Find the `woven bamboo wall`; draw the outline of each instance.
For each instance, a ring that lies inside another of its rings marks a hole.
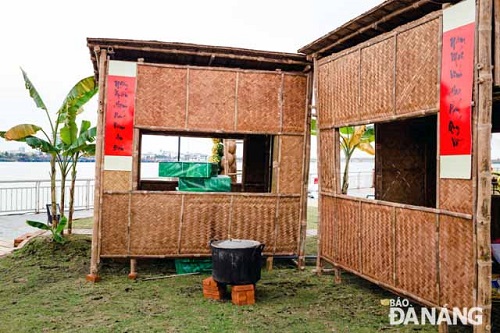
[[[264,254],[296,255],[298,251],[300,216],[300,195],[287,196],[281,195],[229,193],[220,194],[196,193],[189,194],[173,192],[157,192],[135,191],[130,194],[109,193],[104,195],[102,221],[102,247],[101,256],[126,256],[178,257],[210,255],[209,241],[215,239],[240,238],[256,240],[265,244]],[[129,201],[130,203],[130,224],[129,228]]]
[[[329,63],[317,67],[317,110],[322,112],[318,112],[319,121],[318,125],[326,127],[333,126],[333,109],[337,104],[333,102],[333,94],[332,96],[333,87],[336,87],[337,85],[334,86],[332,81],[339,77],[337,76],[331,76],[329,72],[332,65],[333,64]]]
[[[274,253],[282,255],[292,255],[298,253],[299,224],[296,222],[300,220],[300,199],[283,197],[279,199],[278,206],[279,214],[276,227],[275,236],[275,248]],[[268,248],[266,251],[270,252],[272,248]]]
[[[284,74],[283,79],[283,98],[282,121],[282,131],[286,133],[304,133],[304,127],[307,107],[305,98],[303,97],[307,95],[307,80],[302,76]]]
[[[417,207],[358,198],[349,198],[343,195],[323,194],[321,198],[320,251],[323,259],[396,291],[423,301],[427,304],[452,307],[470,307],[474,305],[475,263],[474,226],[470,215],[456,216],[446,212],[433,209],[421,209]]]
[[[473,210],[473,187],[472,180],[458,179],[439,179],[439,208],[451,211],[469,214],[472,214]]]
[[[287,133],[299,134],[305,131],[304,125],[307,112],[306,102],[307,88],[307,74],[239,70],[233,70],[210,68],[177,67],[148,64],[139,64],[138,68],[137,81],[135,126],[142,128],[149,128],[171,130],[182,129],[192,131],[234,133]]]
[[[439,62],[438,54],[439,50],[437,46],[439,42],[439,20],[436,19],[399,34],[397,36],[397,52],[396,56],[398,60],[396,66],[396,114],[403,114],[422,110],[438,108],[439,99],[437,85],[438,87],[438,78],[436,66]]]
[[[364,120],[373,119],[374,115],[378,117],[385,118],[394,113],[394,88],[395,84],[394,80],[395,60],[395,43],[393,37],[367,47],[361,50],[360,85],[360,108],[359,112],[360,120]]]
[[[392,207],[378,205],[364,202],[361,209],[361,229],[360,231],[363,236],[361,242],[362,269],[362,273],[379,281],[389,284],[394,284],[394,279],[392,267],[394,267],[394,245],[395,243],[393,231],[394,224],[393,222],[394,208]]]
[[[128,253],[128,234],[129,212],[129,194],[104,194],[103,196],[101,220],[106,222],[101,224],[101,228],[100,232],[101,238],[101,255],[105,256],[112,255],[122,255]]]
[[[426,17],[382,35],[338,54],[334,54],[319,61],[318,96],[318,110],[321,128],[327,128],[366,121],[370,122],[387,120],[400,116],[422,113],[436,113],[439,107],[438,84],[439,71],[438,64],[440,17],[432,13]]]
[[[325,99],[325,103],[321,104],[319,113],[320,121],[320,128],[329,128],[335,123],[343,123],[347,122],[351,119],[359,119],[360,74],[360,51],[358,50],[335,60],[320,67],[320,75],[324,71],[324,80],[319,82],[320,90],[320,100]],[[326,95],[326,99],[321,95]],[[325,104],[325,108],[321,107]]]
[[[298,181],[302,178],[303,170],[303,151],[304,141],[302,136],[284,136],[280,136],[281,141],[280,148],[280,157],[281,159],[279,171],[279,192],[285,194],[300,194],[302,189],[302,182]]]
[[[322,205],[319,207],[321,212],[320,216],[321,220],[319,225],[320,231],[320,248],[321,256],[331,262],[335,262],[334,253],[335,248],[334,243],[334,230],[336,219],[336,198],[332,196],[328,195],[322,195],[320,203]]]
[[[207,245],[210,240],[217,240],[226,239],[229,233],[229,227],[231,212],[231,196],[212,195],[210,196],[185,196],[184,199],[182,222],[180,238],[180,253],[185,254],[193,253],[210,254],[210,249]]]
[[[376,199],[419,206],[436,207],[436,148],[437,144],[436,131],[436,119],[433,115],[416,119],[385,123],[376,125],[376,152],[375,156],[376,170]]]
[[[127,171],[121,171],[103,170],[103,176],[102,180],[103,184],[103,191],[114,191],[118,192],[123,191],[129,191],[131,188],[131,172]]]
[[[336,184],[335,165],[335,153],[334,130],[320,130],[319,138],[321,150],[321,157],[320,161],[321,165],[319,178],[321,178],[321,191],[323,192],[334,193]]]
[[[187,127],[193,130],[211,130],[216,128],[223,131],[230,131],[234,128],[235,118],[236,84],[237,72],[195,69],[189,69],[189,76],[188,116]]]
[[[275,242],[276,215],[278,200],[274,197],[237,196],[233,197],[233,204],[230,229],[230,238],[248,238],[258,240],[266,245],[264,252],[269,253],[274,246]]]
[[[437,237],[436,215],[432,213],[415,210],[396,208],[396,273],[397,287],[410,293],[418,296],[435,304],[438,304],[438,274],[436,256],[438,250]]]
[[[132,195],[131,206],[131,219],[129,235],[130,239],[130,255],[172,255],[177,254],[179,229],[181,214],[178,207],[182,207],[182,196],[163,195],[158,193],[140,193]]]
[[[360,247],[361,243],[360,232],[360,203],[356,201],[337,198],[335,202],[336,219],[333,228],[334,257],[335,261],[358,272],[361,271],[361,258]]]
[[[159,124],[168,124],[168,128],[180,129],[185,127],[186,113],[187,70],[182,68],[177,68],[159,67],[143,65],[137,65],[137,83],[136,94],[135,117],[135,125],[144,127],[151,126],[159,126]]]
[[[474,306],[475,302],[473,297],[474,293],[475,275],[474,236],[474,224],[469,220],[447,216],[440,216],[440,223],[439,253],[440,265],[440,285],[441,289],[440,300],[440,305],[447,304],[449,308],[456,307],[465,307],[469,308]]]
[[[237,125],[235,130],[239,131],[266,132],[272,132],[276,133],[280,131],[280,107],[279,102],[282,79],[281,75],[272,73],[261,74],[259,73],[243,73],[239,74],[238,89]]]

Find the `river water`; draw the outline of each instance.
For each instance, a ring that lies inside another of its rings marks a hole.
[[[50,163],[46,162],[0,162],[0,181],[33,180],[49,180]],[[77,166],[77,179],[95,179],[95,162],[80,162]],[[158,163],[141,163],[141,178],[156,178],[158,175]],[[363,161],[361,162],[352,162],[350,166],[350,172],[371,172],[374,167],[373,161]],[[317,174],[317,168],[316,161],[312,161],[310,167],[310,174],[314,176]]]

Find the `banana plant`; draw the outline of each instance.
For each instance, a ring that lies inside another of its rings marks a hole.
[[[68,172],[69,159],[62,154],[59,142],[59,128],[65,121],[70,113],[77,113],[83,111],[82,106],[92,98],[97,91],[97,86],[93,76],[88,77],[81,80],[70,90],[56,114],[55,120],[53,120],[42,98],[30,80],[26,72],[21,68],[25,84],[25,88],[27,89],[37,108],[42,109],[46,114],[50,127],[50,133],[47,133],[42,127],[35,124],[21,124],[13,127],[6,131],[0,131],[0,136],[7,140],[11,140],[20,142],[24,142],[32,148],[50,155],[51,206],[52,222],[50,227],[54,234],[58,227],[56,208],[56,164],[58,164],[61,171],[61,177],[62,181],[61,188],[61,221],[63,220],[64,214],[64,196],[65,190],[64,186],[65,178]],[[69,126],[65,131],[75,130]],[[36,136],[41,133],[42,137]]]
[[[26,223],[31,226],[42,230],[46,230],[51,232],[52,234],[52,239],[56,242],[62,244],[64,244],[65,241],[63,236],[63,232],[67,222],[67,218],[63,216],[60,220],[56,228],[52,228],[46,224],[38,221],[27,220]]]
[[[349,167],[351,158],[356,149],[363,151],[371,155],[375,155],[375,151],[371,143],[375,141],[375,134],[373,125],[364,125],[360,126],[349,126],[340,128],[340,146],[345,158],[345,163],[343,181],[341,190],[343,194],[347,194],[349,183]]]

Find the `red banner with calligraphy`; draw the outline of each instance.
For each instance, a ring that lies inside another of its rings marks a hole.
[[[108,75],[107,82],[107,102],[106,113],[105,136],[105,155],[118,156],[132,156],[133,136],[133,128],[135,93],[135,87],[136,79],[133,77],[129,77]]]
[[[473,83],[474,43],[475,23],[470,23],[445,32],[443,34],[442,59],[440,90],[440,155],[470,155],[472,138],[471,129],[471,107]]]

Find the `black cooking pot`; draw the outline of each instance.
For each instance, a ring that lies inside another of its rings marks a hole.
[[[210,244],[212,252],[212,278],[219,283],[235,285],[255,284],[261,278],[261,273],[262,251],[265,245],[253,240],[248,240],[230,239],[232,240],[211,241]]]

